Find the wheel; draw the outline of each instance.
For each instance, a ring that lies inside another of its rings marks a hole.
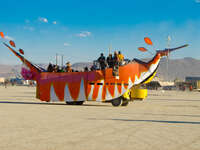
[[[121,106],[127,106],[129,104],[129,100],[125,99],[123,99]]]
[[[81,105],[85,102],[83,101],[79,101],[75,102],[75,105]]]
[[[122,99],[120,98],[116,98],[118,99],[113,99],[111,102],[114,107],[120,106],[122,103]]]
[[[74,101],[70,102],[66,102],[67,105],[81,105],[85,102],[83,101]]]
[[[74,102],[70,102],[66,101],[66,104],[69,105],[74,105],[75,103]]]

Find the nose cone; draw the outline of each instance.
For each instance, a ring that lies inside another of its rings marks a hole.
[[[166,49],[164,50],[157,50],[157,54],[161,56],[161,57],[168,56],[169,52],[170,54],[170,49]]]
[[[163,50],[157,50],[157,54],[158,53],[163,57],[164,56],[168,56],[170,52],[183,48],[189,46],[189,44],[187,44],[174,48],[170,48]]]

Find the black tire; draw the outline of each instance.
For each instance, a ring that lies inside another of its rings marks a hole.
[[[81,105],[85,102],[83,101],[79,101],[75,102],[75,105]]]
[[[66,101],[66,104],[69,105],[75,105],[75,103],[74,102],[70,102]]]
[[[66,102],[67,105],[81,105],[85,102],[83,101],[75,101],[71,102]]]
[[[123,99],[121,106],[127,106],[129,104],[129,100],[125,99]]]
[[[117,107],[121,105],[122,103],[122,99],[120,98],[116,98],[118,99],[113,99],[111,102],[114,107]]]

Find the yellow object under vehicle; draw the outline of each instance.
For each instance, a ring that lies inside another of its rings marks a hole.
[[[140,85],[138,85],[133,87],[129,90],[128,90],[124,93],[123,98],[129,100],[136,100],[134,99],[142,100],[146,98],[147,96],[147,89],[142,89]],[[154,72],[150,78],[143,83],[144,84],[146,84],[152,81],[152,80],[156,74],[156,72]]]
[[[135,86],[133,87],[129,90],[128,90],[123,94],[123,98],[127,100],[136,100],[134,99],[142,100],[146,98],[147,96],[147,89],[141,89],[141,87],[139,86]]]
[[[139,99],[137,100],[142,100],[146,98],[147,96],[147,89],[141,89],[140,86],[135,86],[131,88],[130,91],[130,99],[132,100]]]
[[[139,99],[137,100],[142,100],[146,98],[147,96],[147,92],[148,94],[147,89],[145,89],[141,88],[141,85],[136,85],[138,86],[135,86],[130,89],[130,100]],[[153,78],[155,77],[156,73],[155,71],[143,84],[146,84],[152,81]]]

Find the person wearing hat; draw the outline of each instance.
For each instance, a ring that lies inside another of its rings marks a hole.
[[[113,65],[116,66],[119,64],[119,59],[117,51],[114,52],[113,61]]]
[[[114,52],[113,61],[113,74],[114,76],[118,76],[119,70],[118,71],[119,67],[119,59],[117,51]]]
[[[65,72],[72,72],[71,66],[70,62],[68,62],[66,63]]]
[[[113,68],[113,62],[114,64],[113,59],[111,52],[107,58],[107,63],[109,67],[109,68]]]
[[[53,68],[54,69],[52,64],[50,62],[47,69],[47,72],[53,72]]]

